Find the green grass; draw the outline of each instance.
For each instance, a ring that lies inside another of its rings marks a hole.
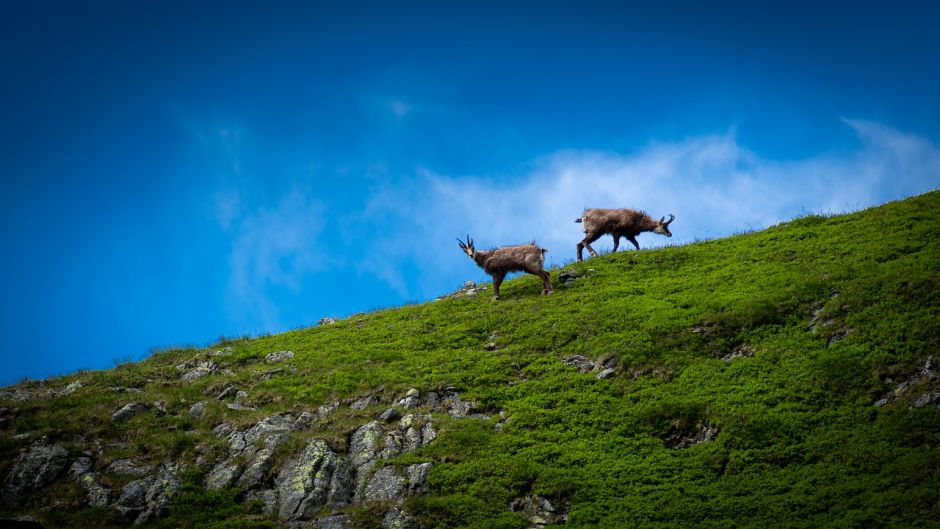
[[[940,514],[940,412],[935,408],[909,409],[910,403],[929,388],[917,386],[882,408],[871,404],[920,368],[930,354],[940,362],[940,191],[849,215],[805,217],[761,231],[692,245],[609,255],[565,267],[585,273],[570,287],[558,286],[559,268],[551,271],[557,294],[543,298],[539,279],[527,275],[504,283],[501,301],[491,302],[488,295],[427,303],[357,315],[331,325],[224,343],[207,350],[170,350],[105,371],[78,373],[47,382],[58,389],[77,379],[85,385],[71,396],[4,404],[15,411],[15,422],[0,439],[0,472],[5,473],[23,442],[11,440],[17,433],[45,432],[75,452],[92,448],[92,440],[129,445],[105,449],[104,460],[135,454],[155,464],[170,458],[192,463],[201,444],[219,459],[227,454],[210,430],[224,419],[245,425],[276,412],[314,410],[324,402],[377,392],[388,402],[414,386],[424,391],[451,385],[492,415],[502,410],[511,418],[499,432],[490,420],[438,419],[438,440],[401,461],[434,461],[428,495],[409,498],[407,505],[425,527],[527,527],[528,521],[506,508],[513,498],[534,493],[570,507],[568,527],[938,527]],[[197,486],[202,475],[191,473],[170,517],[157,523],[161,527],[276,527],[230,493],[206,493]],[[94,518],[102,528],[113,522],[79,507],[78,491],[63,481],[59,495],[36,494],[26,509],[63,526]],[[342,449],[351,430],[385,408],[381,404],[360,412],[343,408],[302,436],[323,438]],[[233,371],[182,384],[174,365],[227,345],[234,353],[215,360]],[[571,354],[618,359],[619,375],[603,381],[563,365],[559,360]],[[718,427],[716,439],[675,451],[662,438],[698,424]],[[130,400],[149,402],[166,400],[168,414],[147,413],[119,425],[109,421],[110,413]],[[213,397],[230,383],[248,391],[256,412],[230,411]],[[269,352],[290,348],[297,356],[276,367],[259,362]],[[204,418],[190,419],[185,411],[193,402],[211,400]],[[744,345],[754,354],[726,362],[720,358]],[[364,511],[353,517],[367,527],[376,516]],[[265,382],[258,376],[273,367],[286,369]],[[141,393],[114,393],[112,386],[141,388]],[[809,328],[815,312],[826,325]],[[105,474],[106,482],[118,488],[121,482]]]

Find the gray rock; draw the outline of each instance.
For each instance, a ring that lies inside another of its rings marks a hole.
[[[205,486],[207,490],[217,490],[227,488],[232,486],[241,474],[241,464],[233,459],[228,459],[219,463],[210,471],[205,480]]]
[[[270,353],[265,356],[265,361],[269,363],[274,363],[281,362],[285,360],[290,359],[294,357],[294,352],[287,350],[283,350]]]
[[[359,467],[374,460],[377,454],[380,441],[384,436],[384,431],[377,421],[372,421],[358,428],[353,434],[350,441],[349,456],[351,464],[355,467]]]
[[[302,431],[308,429],[313,423],[316,417],[311,413],[307,411],[304,411],[296,418],[290,428],[294,431]]]
[[[405,472],[408,482],[408,495],[419,494],[427,492],[427,477],[430,470],[434,463],[430,462],[410,465],[405,468]]]
[[[351,521],[349,515],[345,514],[335,514],[317,520],[313,525],[313,529],[349,529]]]
[[[370,395],[356,400],[350,405],[350,409],[355,410],[363,410],[369,406],[380,402],[378,398]]]
[[[188,413],[192,418],[197,419],[201,418],[204,414],[208,403],[205,401],[201,401],[196,403],[191,406]]]
[[[281,520],[286,522],[312,519],[324,507],[340,508],[348,504],[352,484],[351,471],[348,461],[334,453],[322,439],[313,439],[302,452],[285,463],[276,479],[279,504],[278,512]]]
[[[610,368],[606,368],[596,374],[596,378],[600,380],[606,379],[610,378],[614,376],[617,370]]]
[[[249,491],[244,498],[246,502],[259,501],[262,503],[262,510],[265,515],[272,515],[276,513],[278,509],[277,494],[277,490],[264,490],[262,491]]]
[[[234,429],[234,425],[226,422],[227,423],[221,423],[214,428],[213,432],[217,438],[221,438],[230,434]]]
[[[581,355],[571,355],[561,360],[564,364],[577,369],[582,373],[590,372],[594,367],[594,362]]]
[[[149,476],[128,483],[122,488],[120,496],[113,506],[126,520],[135,520],[145,508],[147,495],[149,490],[156,480],[156,476]]]
[[[84,474],[76,480],[82,487],[86,494],[86,499],[89,505],[93,507],[106,507],[110,504],[112,497],[112,491],[103,485],[97,473],[90,472]]]
[[[317,410],[317,416],[321,421],[327,417],[340,406],[340,402],[332,402],[319,406]]]
[[[14,504],[18,504],[28,495],[47,486],[65,470],[68,463],[68,451],[60,445],[50,443],[46,437],[42,437],[20,453],[15,460],[2,485],[2,496]]]
[[[540,529],[548,524],[563,523],[567,517],[556,515],[554,506],[545,498],[538,496],[526,496],[526,497],[514,499],[509,505],[509,509],[514,512],[518,512],[526,516],[531,524],[530,529]]]
[[[142,477],[153,472],[153,466],[144,464],[135,459],[125,458],[113,460],[108,466],[106,470],[109,473],[124,476]]]
[[[181,376],[181,379],[185,381],[193,381],[211,374],[218,368],[217,364],[211,361],[203,361],[197,363],[195,367]]]
[[[84,386],[80,380],[75,380],[69,384],[58,393],[58,396],[65,396],[70,395]]]
[[[254,454],[236,483],[238,487],[247,490],[254,488],[261,484],[265,476],[272,466],[276,455],[276,449],[283,437],[281,434],[275,434],[266,438],[262,447],[254,453]]]
[[[119,409],[112,414],[112,420],[117,422],[126,421],[144,412],[148,409],[146,405],[138,402],[130,402]]]
[[[181,482],[177,475],[177,466],[172,463],[165,463],[158,474],[152,481],[146,493],[144,507],[133,523],[137,525],[141,525],[161,517],[167,514],[172,499],[179,491]]]
[[[290,432],[293,428],[294,420],[293,416],[289,414],[283,415],[273,415],[263,419],[245,431],[245,442],[249,444],[254,444],[268,436],[274,434],[282,434]]]
[[[388,423],[398,421],[401,417],[401,413],[397,409],[393,408],[389,408],[382,413],[378,418],[381,422]]]
[[[419,526],[416,519],[400,508],[394,505],[386,514],[382,523],[382,529],[418,529]]]
[[[92,465],[91,457],[83,456],[76,459],[70,467],[68,473],[70,478],[81,486],[85,492],[88,504],[94,507],[107,507],[111,500],[111,490],[102,485],[99,475],[91,471]]]
[[[73,461],[68,470],[68,474],[71,479],[76,480],[85,474],[91,472],[92,460],[90,456],[80,456]]]
[[[935,393],[929,393],[922,395],[913,402],[911,406],[913,408],[921,408],[935,403],[940,402],[940,391]]]
[[[257,408],[247,406],[236,402],[234,402],[226,405],[227,408],[236,411],[255,411]]]
[[[318,321],[317,325],[320,326],[336,324],[337,320],[331,317],[324,317],[319,320]]]
[[[363,500],[367,502],[401,502],[404,498],[405,484],[405,478],[400,475],[396,467],[392,466],[386,466],[375,472],[364,489],[363,496]]]
[[[221,401],[235,396],[239,391],[236,386],[227,386],[220,392],[216,398]]]
[[[392,431],[387,433],[385,438],[380,456],[383,459],[389,459],[395,457],[403,452],[404,443],[403,434],[398,431]]]

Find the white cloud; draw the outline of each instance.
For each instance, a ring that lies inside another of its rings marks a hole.
[[[645,233],[638,239],[643,248],[724,236],[750,229],[759,229],[804,213],[840,213],[927,191],[940,185],[940,150],[928,140],[868,121],[844,120],[861,139],[858,149],[845,153],[827,153],[801,160],[782,162],[764,159],[739,144],[733,132],[666,143],[654,143],[632,154],[582,151],[560,151],[536,163],[536,168],[523,178],[505,182],[492,178],[451,177],[424,170],[412,181],[374,195],[366,218],[399,228],[385,235],[396,244],[378,249],[362,264],[405,296],[429,297],[440,293],[440,284],[454,283],[455,277],[477,277],[481,274],[457,251],[455,237],[470,233],[480,247],[525,242],[535,239],[550,250],[548,262],[558,264],[575,258],[575,246],[583,235],[575,221],[584,207],[634,207],[657,217],[673,212],[672,239]],[[415,277],[408,277],[400,271],[410,262],[419,270]],[[595,248],[611,248],[610,237],[600,240]]]
[[[230,272],[228,288],[233,301],[231,305],[242,313],[233,316],[237,320],[258,324],[266,331],[281,330],[283,326],[279,320],[279,312],[276,305],[272,300],[272,290],[278,288],[287,289],[296,293],[301,289],[302,279],[325,266],[326,256],[317,249],[316,240],[322,225],[322,208],[304,188],[296,187],[283,196],[274,209],[262,209],[246,217],[239,223],[237,236],[234,240],[229,258]]]

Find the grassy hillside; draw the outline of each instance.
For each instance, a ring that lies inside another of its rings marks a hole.
[[[438,438],[417,451],[396,457],[390,463],[433,462],[425,494],[410,495],[403,505],[423,527],[530,527],[537,522],[509,507],[516,499],[537,496],[551,501],[558,521],[572,527],[938,527],[940,518],[940,381],[935,372],[940,361],[940,192],[933,193],[844,216],[809,216],[759,232],[685,246],[608,255],[551,271],[557,294],[543,298],[539,279],[527,275],[505,283],[498,303],[485,293],[357,315],[333,324],[254,339],[226,342],[205,350],[172,350],[109,370],[25,383],[0,394],[5,420],[0,436],[0,476],[8,474],[19,451],[44,434],[74,455],[92,454],[104,484],[117,491],[130,479],[104,471],[111,460],[130,457],[154,466],[170,460],[180,462],[182,485],[165,517],[147,524],[158,527],[279,527],[280,521],[233,488],[207,492],[202,484],[213,463],[226,457],[226,445],[212,430],[223,421],[245,427],[273,414],[312,412],[329,401],[345,403],[280,444],[275,467],[316,437],[338,450],[347,449],[352,431],[385,411],[414,387],[423,393],[450,387],[476,408],[469,419],[433,412]],[[64,475],[2,514],[30,513],[49,526],[117,527],[123,523],[112,509],[88,507],[81,487]],[[348,508],[354,527],[377,527],[384,511],[374,506]],[[120,423],[110,416],[131,400],[148,404],[147,411]],[[199,361],[215,362],[212,374],[187,382],[179,377]],[[264,362],[265,354],[289,349],[295,356],[278,363]],[[246,392],[232,410],[230,397],[216,398],[230,386]],[[187,412],[198,401],[208,402],[198,419]],[[376,397],[361,409],[348,403],[368,395]],[[580,363],[599,367],[584,373],[568,364]]]

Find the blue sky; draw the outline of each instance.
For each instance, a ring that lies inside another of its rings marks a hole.
[[[673,244],[765,227],[804,213],[849,211],[935,189],[940,180],[940,10],[934,2],[679,2],[622,3],[393,2],[139,2],[3,2],[0,7],[0,172],[2,383],[103,367],[173,344],[209,344],[221,336],[254,335],[312,325],[322,316],[338,316],[435,298],[467,281],[488,279],[457,249],[454,237],[469,233],[483,246],[538,240],[554,265],[571,261],[581,231],[573,221],[585,206],[642,208],[657,216],[674,212]],[[638,239],[644,248],[668,243],[647,233]]]

